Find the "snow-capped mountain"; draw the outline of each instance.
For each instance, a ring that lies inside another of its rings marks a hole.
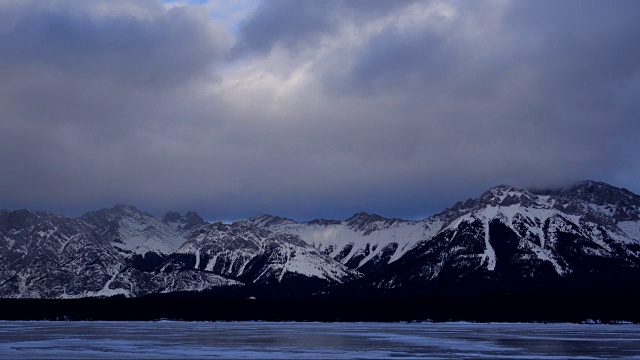
[[[25,210],[10,211],[2,210],[0,214],[0,250],[0,297],[55,297],[78,296],[91,292],[96,293],[103,289],[105,283],[119,272],[122,264],[122,257],[111,245],[95,234],[93,229],[80,220],[67,218],[52,214]]]
[[[250,221],[240,221],[232,224],[214,223],[199,228],[161,267],[160,271],[171,271],[187,269],[194,269],[209,272],[255,284],[295,284],[299,286],[320,284],[327,285],[348,282],[358,277],[359,273],[348,268],[307,244],[297,236],[275,232],[254,226]]]
[[[82,220],[69,218],[48,213],[25,210],[10,211],[2,210],[0,214],[0,274],[0,297],[17,298],[67,298],[120,295],[133,296],[180,291],[194,291],[241,284],[236,281],[213,274],[196,271],[182,271],[159,274],[155,272],[144,272],[131,267],[131,260],[90,225]]]
[[[94,227],[99,233],[116,247],[131,255],[144,255],[151,252],[163,257],[172,254],[185,242],[190,232],[205,224],[204,220],[194,212],[188,212],[184,217],[175,212],[168,213],[162,217],[156,217],[131,206],[117,205],[112,208],[86,213],[80,219]]]
[[[478,199],[461,202],[430,219],[443,225],[434,236],[419,243],[401,259],[368,279],[370,286],[385,289],[418,287],[422,289],[449,288],[467,289],[484,287],[515,288],[543,284],[584,284],[597,282],[640,283],[640,216],[640,197],[626,190],[613,187],[604,183],[588,181],[560,191],[529,191],[508,186],[500,186],[489,190]]]
[[[184,291],[197,291],[258,285],[265,289],[274,286],[304,288],[315,291],[329,285],[341,285],[340,289],[392,292],[480,291],[582,286],[604,283],[632,287],[640,285],[640,195],[600,182],[586,181],[562,190],[526,190],[504,185],[492,188],[476,199],[470,199],[422,221],[409,221],[359,213],[343,221],[323,220],[300,222],[275,216],[263,215],[229,224],[207,224],[196,213],[172,213],[156,217],[130,206],[121,205],[86,214],[77,219],[30,210],[0,211],[0,297],[56,298],[118,295],[133,296]]]
[[[364,273],[375,271],[400,258],[420,241],[430,238],[439,230],[441,224],[428,220],[420,222],[397,219],[388,219],[378,215],[361,212],[343,221],[327,220],[318,219],[307,222],[296,222],[289,219],[268,215],[261,215],[248,220],[254,225],[277,232],[297,235],[308,244],[345,265]]]

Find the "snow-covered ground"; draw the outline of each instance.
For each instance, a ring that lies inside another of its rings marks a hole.
[[[0,321],[0,359],[40,358],[45,359],[118,359],[122,358],[137,359],[196,358],[295,359],[304,358],[341,359],[363,358],[372,359],[396,358],[401,359],[493,358],[562,359],[571,358],[600,359],[621,358],[628,359],[640,357],[640,325],[631,324],[611,325],[587,324],[414,323],[297,323],[243,322],[178,322],[170,321],[148,322],[12,322]]]

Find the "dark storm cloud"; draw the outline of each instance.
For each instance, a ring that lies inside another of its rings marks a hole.
[[[0,9],[3,18],[11,19],[0,31],[0,106],[3,110],[0,126],[0,164],[5,175],[0,178],[3,201],[9,206],[84,208],[102,203],[144,201],[147,195],[143,185],[150,176],[166,180],[166,175],[159,174],[158,166],[167,166],[167,172],[187,155],[180,151],[191,135],[184,132],[202,119],[202,107],[189,99],[193,95],[192,84],[212,78],[212,68],[226,52],[229,44],[228,34],[212,29],[208,18],[185,8],[165,10],[155,1],[142,8],[140,2],[125,11],[103,11],[102,7],[118,10],[114,3],[96,1],[77,8],[75,2],[34,2],[28,6],[6,6]],[[159,192],[160,184],[167,186],[177,179],[149,182],[149,188]],[[158,145],[169,133],[171,137],[162,146]],[[207,117],[216,115],[207,109]]]
[[[359,210],[391,216],[414,217],[436,212],[499,183],[537,187],[558,186],[586,178],[600,179],[639,192],[640,78],[640,2],[601,2],[489,1],[466,3],[443,1],[264,1],[242,22],[236,34],[215,24],[200,5],[165,9],[159,1],[65,1],[0,3],[0,167],[4,170],[0,182],[1,207],[27,207],[75,213],[126,202],[154,212],[196,209],[211,219],[235,219],[265,212],[299,218],[327,217],[344,218]]]
[[[318,65],[313,76],[325,86],[324,95],[339,102],[347,96],[355,102],[365,99],[380,99],[379,103],[362,101],[373,109],[368,117],[358,118],[358,109],[337,119],[324,119],[325,126],[343,130],[325,144],[340,148],[340,156],[352,159],[366,180],[377,166],[383,169],[372,183],[363,184],[369,200],[390,206],[389,191],[401,197],[403,204],[428,203],[436,192],[456,193],[462,185],[472,195],[493,184],[507,182],[523,186],[559,186],[588,177],[613,181],[627,177],[630,148],[637,149],[636,140],[640,133],[637,104],[639,73],[640,7],[637,2],[619,2],[610,6],[597,2],[509,2],[504,8],[497,2],[464,5],[447,2],[456,12],[449,18],[436,12],[409,26],[401,26],[401,20],[372,33],[327,60],[328,65]],[[313,14],[319,16],[330,14],[331,18],[306,22],[308,28],[294,22],[270,26],[276,32],[254,31],[253,26],[274,18],[259,10],[245,28],[245,37],[268,49],[277,44],[296,48],[298,52],[322,46],[324,35],[339,31],[339,15],[324,9]],[[268,10],[303,20],[307,13],[300,5],[282,8],[267,6]],[[383,18],[388,13],[378,12],[356,20],[363,24]],[[639,189],[635,180],[621,185]],[[426,7],[438,2],[423,2]]]
[[[403,33],[393,27],[371,37],[356,58],[353,66],[348,72],[346,77],[340,77],[343,86],[348,91],[364,92],[370,94],[378,91],[401,90],[413,82],[427,83],[431,86],[436,83],[443,83],[449,81],[449,75],[455,72],[457,64],[452,59],[463,59],[460,49],[447,46],[447,38],[427,32],[423,33]],[[331,91],[340,90],[331,87]]]
[[[187,81],[201,72],[221,55],[220,49],[204,30],[208,24],[206,19],[193,16],[183,9],[173,9],[162,15],[147,19],[138,19],[127,16],[111,16],[93,17],[88,14],[67,13],[61,9],[40,11],[36,8],[23,15],[18,13],[16,23],[1,34],[0,45],[3,49],[0,60],[6,66],[36,66],[83,76],[94,76],[107,75],[115,81],[121,81],[136,85],[159,86]]]

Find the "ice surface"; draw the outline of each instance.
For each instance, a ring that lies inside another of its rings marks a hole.
[[[345,359],[357,358],[378,359],[394,358],[403,359],[505,358],[514,359],[555,359],[578,358],[589,359],[640,358],[640,325],[631,324],[613,325],[589,324],[498,324],[458,323],[281,323],[259,322],[180,322],[169,321],[147,322],[0,322],[0,359],[40,358],[45,359],[117,359],[121,358],[140,359],[195,358],[295,359],[300,358]]]

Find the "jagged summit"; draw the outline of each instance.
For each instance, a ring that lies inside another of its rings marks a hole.
[[[17,210],[0,210],[0,231],[4,230],[7,231],[13,229],[18,229],[25,224],[29,224],[29,225],[38,223],[42,221],[43,216],[46,216],[47,213],[42,212],[38,212],[26,209],[21,209]]]
[[[359,212],[345,220],[348,226],[353,227],[351,228],[361,229],[374,222],[378,222],[390,220],[376,214],[370,214],[366,212]]]
[[[508,185],[500,185],[491,188],[483,193],[477,199],[470,198],[465,201],[460,201],[444,211],[433,216],[433,218],[441,220],[446,226],[458,219],[470,213],[485,212],[507,215],[519,211],[518,208],[544,209],[550,209],[553,205],[553,201],[549,201],[549,196],[537,195],[528,190]]]
[[[189,233],[199,227],[204,225],[205,221],[194,212],[188,212],[184,217],[176,212],[170,212],[161,217],[156,217],[135,207],[127,205],[117,205],[112,208],[107,208],[82,215],[80,219],[90,225],[100,234],[117,247],[131,255],[144,255],[148,253],[154,253],[161,257],[167,256],[177,250],[187,239]]]
[[[119,214],[124,215],[126,214],[138,216],[153,216],[147,212],[141,210],[136,207],[131,205],[121,204],[115,204],[111,209],[105,208],[99,211],[105,212],[103,211],[109,212],[115,214]]]
[[[259,226],[267,227],[275,225],[290,224],[297,223],[293,220],[288,218],[266,214],[262,214],[248,219],[247,220]]]
[[[495,186],[484,192],[477,198],[470,198],[465,201],[458,202],[438,215],[459,211],[469,210],[477,207],[496,206],[506,207],[514,205],[519,205],[525,207],[543,207],[552,206],[565,208],[572,202],[579,202],[588,203],[600,206],[622,206],[628,208],[640,206],[640,196],[626,189],[616,187],[600,181],[585,180],[566,187],[555,189],[541,189],[537,188],[525,189],[503,184]]]
[[[179,220],[183,217],[177,212],[167,212],[162,218],[165,223],[176,222],[181,221]]]
[[[614,186],[601,181],[587,180],[583,180],[562,188],[552,189],[530,189],[529,191],[538,195],[547,195],[557,197],[561,197],[570,200],[578,200],[591,202],[599,205],[610,204],[614,204],[618,202],[631,202],[636,205],[640,203],[640,195],[635,194],[627,189]]]
[[[535,194],[548,196],[554,200],[554,207],[559,210],[575,215],[579,215],[594,221],[606,222],[609,226],[614,226],[621,222],[635,222],[640,221],[640,196],[624,188],[619,188],[603,182],[590,180],[586,180],[561,189],[549,190],[531,190]]]
[[[207,223],[202,219],[203,218],[194,211],[189,211],[183,216],[176,212],[170,212],[166,214],[161,218],[164,223],[174,227],[186,233],[190,232],[206,224]]]
[[[635,194],[624,188],[619,188],[602,182],[590,181],[583,181],[568,189],[559,191],[557,195],[562,201],[562,205],[575,201],[579,201],[595,205],[590,207],[595,211],[602,212],[610,215],[618,221],[636,221],[640,220],[640,214],[638,210],[640,207],[640,196]]]
[[[504,207],[519,204],[524,207],[537,205],[540,203],[540,199],[530,192],[526,190],[506,185],[501,185],[496,187],[495,187],[482,194],[475,205],[488,206],[500,206]]]

